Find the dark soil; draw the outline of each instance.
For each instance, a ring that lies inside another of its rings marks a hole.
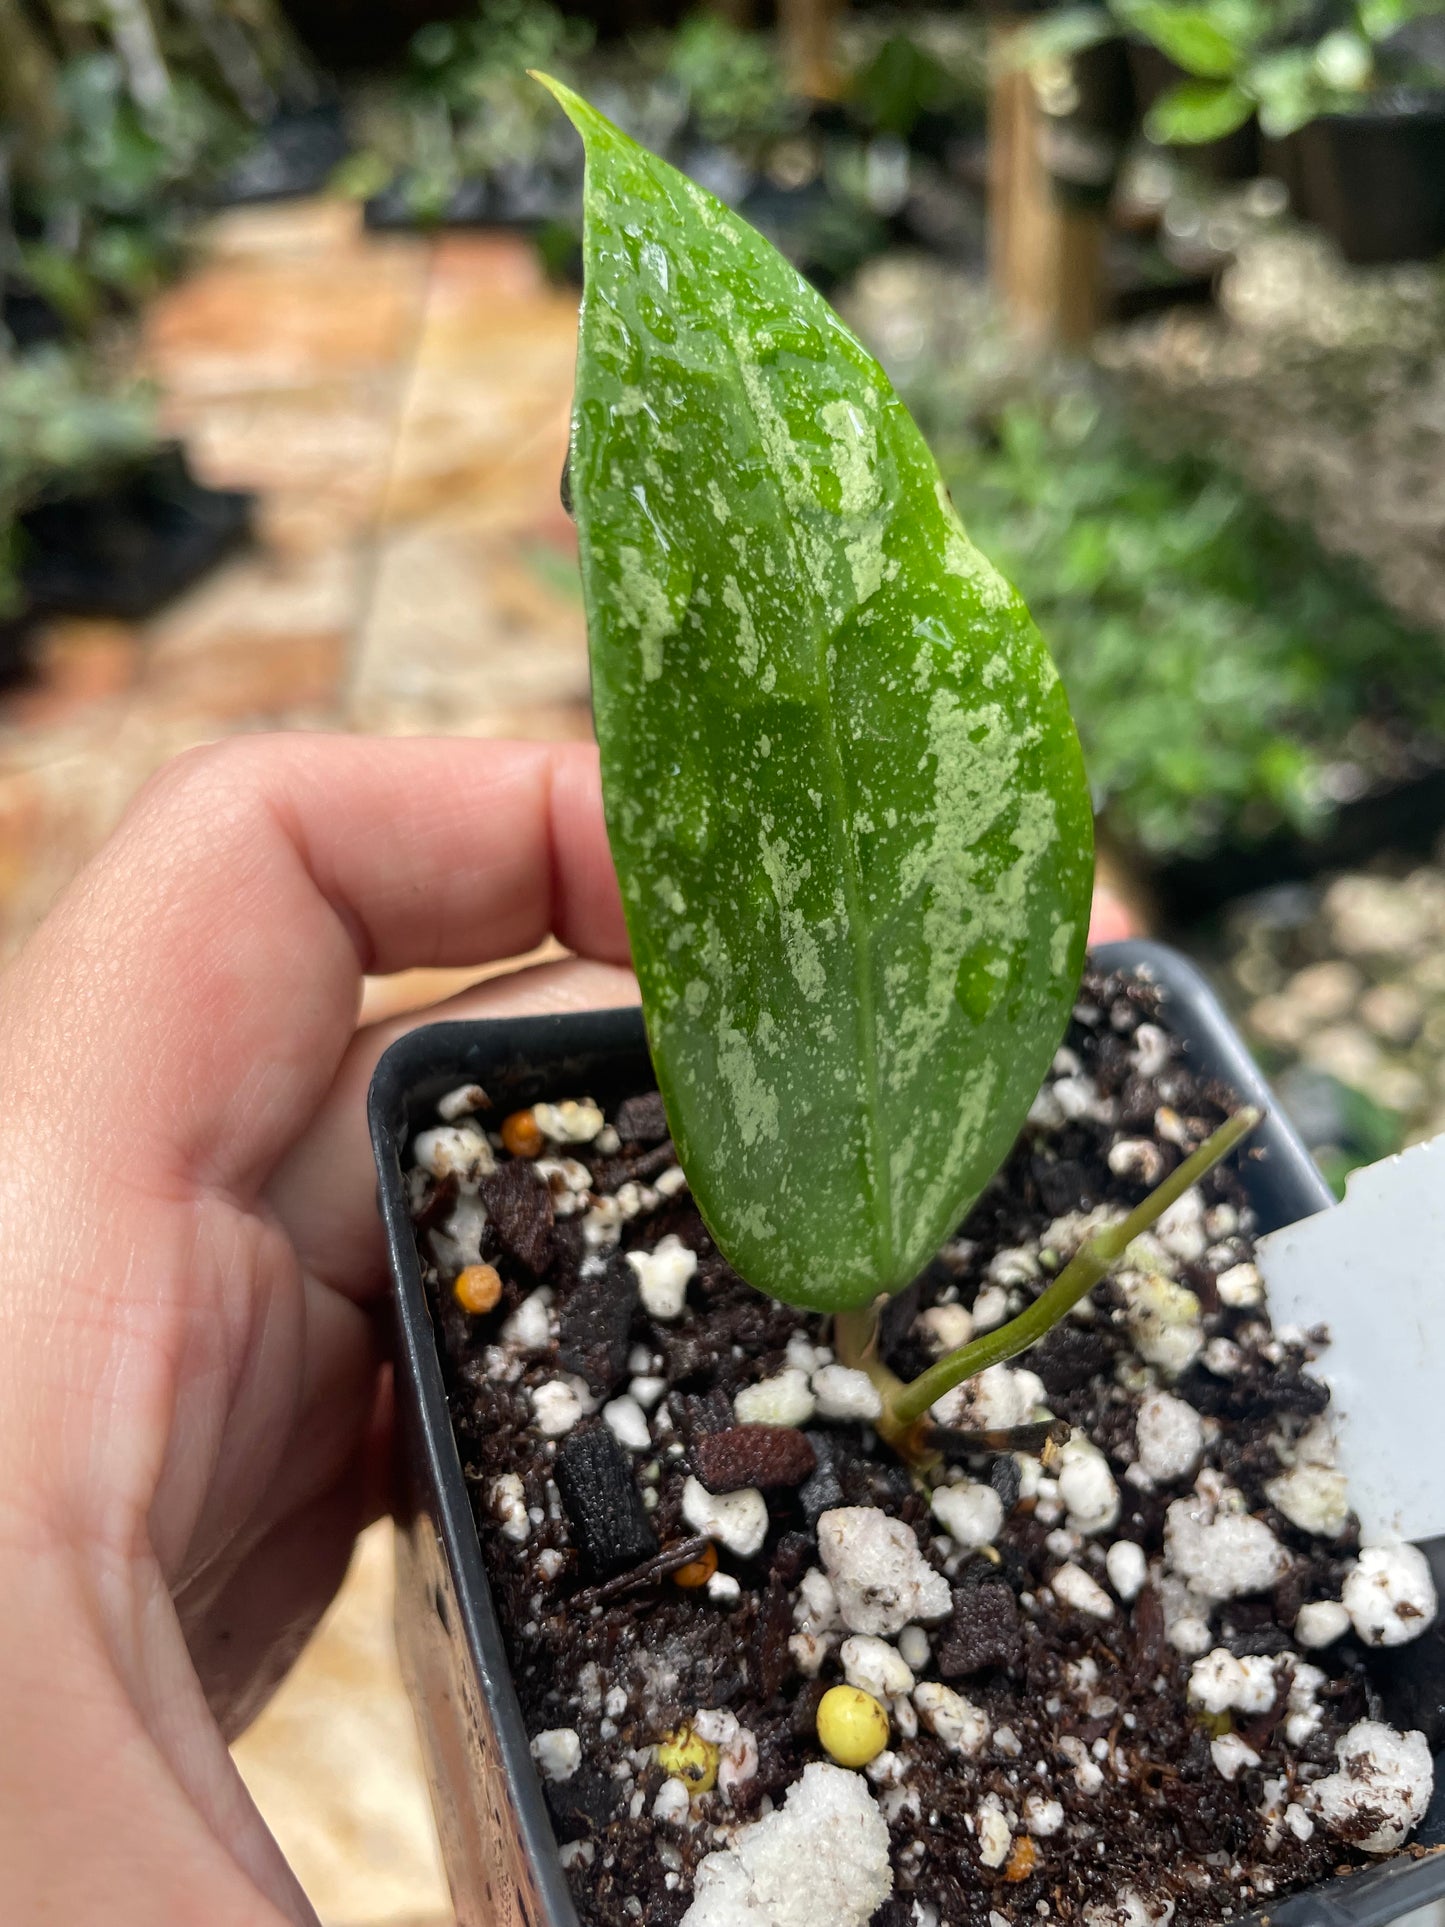
[[[730,1401],[741,1388],[782,1372],[791,1334],[827,1344],[827,1321],[772,1304],[746,1287],[715,1249],[687,1192],[653,1185],[673,1164],[656,1095],[638,1092],[616,1112],[617,1141],[548,1148],[587,1165],[588,1192],[502,1159],[480,1186],[488,1217],[476,1254],[500,1270],[505,1296],[493,1315],[469,1318],[452,1299],[454,1181],[413,1174],[413,1195],[460,1450],[529,1732],[570,1729],[580,1738],[580,1766],[544,1786],[582,1919],[596,1927],[670,1927],[689,1909],[696,1863],[725,1843],[727,1828],[780,1804],[807,1764],[824,1758],[814,1727],[819,1696],[842,1678],[836,1641],[817,1678],[805,1677],[790,1646],[800,1579],[819,1562],[816,1519],[836,1505],[878,1507],[907,1523],[954,1588],[952,1617],[930,1629],[931,1656],[918,1678],[944,1679],[989,1715],[991,1739],[970,1758],[896,1722],[890,1744],[902,1779],[872,1787],[890,1821],[895,1895],[874,1916],[875,1927],[910,1927],[922,1917],[981,1927],[1041,1919],[1087,1923],[1172,1916],[1179,1927],[1222,1920],[1363,1858],[1319,1825],[1305,1841],[1260,1811],[1331,1768],[1336,1740],[1371,1707],[1360,1651],[1349,1638],[1305,1657],[1325,1673],[1316,1728],[1294,1747],[1283,1736],[1288,1669],[1274,1707],[1234,1723],[1261,1762],[1226,1780],[1210,1752],[1229,1717],[1204,1718],[1185,1698],[1192,1660],[1169,1641],[1180,1584],[1160,1574],[1166,1508],[1193,1486],[1131,1481],[1138,1399],[1154,1378],[1133,1350],[1119,1283],[1098,1287],[1091,1321],[1070,1320],[1020,1365],[1039,1373],[1051,1414],[1083,1432],[1107,1455],[1122,1501],[1114,1526],[1068,1544],[1060,1504],[1023,1493],[1039,1475],[1037,1425],[1027,1455],[963,1432],[947,1443],[1002,1499],[1006,1522],[987,1552],[949,1553],[923,1491],[864,1425],[816,1420],[778,1440],[735,1425]],[[1173,1044],[1138,1046],[1140,1021],[1168,1025],[1154,989],[1137,979],[1091,977],[1034,1121],[953,1242],[890,1312],[886,1337],[893,1367],[908,1377],[929,1360],[913,1319],[941,1299],[974,1305],[998,1252],[1039,1251],[1045,1228],[1068,1213],[1136,1202],[1149,1186],[1111,1175],[1106,1154],[1120,1138],[1147,1138],[1170,1168],[1234,1107],[1231,1092],[1198,1079]],[[1291,1556],[1275,1592],[1216,1606],[1207,1643],[1241,1655],[1285,1652],[1302,1601],[1337,1597],[1353,1540],[1306,1536],[1270,1507],[1264,1487],[1280,1470],[1276,1439],[1297,1432],[1328,1396],[1305,1372],[1304,1344],[1273,1338],[1262,1311],[1221,1305],[1215,1278],[1252,1256],[1252,1218],[1238,1173],[1226,1167],[1202,1186],[1215,1233],[1206,1254],[1173,1265],[1202,1306],[1204,1337],[1239,1347],[1228,1376],[1195,1361],[1170,1388],[1206,1416],[1204,1464],[1237,1488]],[[650,1749],[702,1709],[728,1709],[757,1739],[757,1773],[696,1802],[684,1824],[654,1822],[649,1809],[664,1777]],[[771,1525],[757,1558],[720,1554],[734,1597],[679,1586],[655,1555],[696,1536],[681,1512],[689,1472],[720,1493],[748,1484],[764,1490]],[[638,1375],[666,1380],[645,1448],[628,1450],[590,1413],[557,1440],[538,1431],[530,1393],[570,1371],[601,1404]],[[1065,1557],[1108,1589],[1103,1554],[1118,1539],[1134,1540],[1150,1558],[1150,1582],[1104,1620],[1070,1609],[1051,1588]],[[672,1234],[698,1258],[681,1318],[650,1319],[625,1255]],[[641,1204],[614,1249],[588,1250],[596,1200],[631,1184]],[[541,1283],[554,1293],[547,1348],[528,1352],[502,1326]],[[976,1816],[989,1795],[1012,1817],[1008,1859],[983,1865]],[[1028,1834],[1025,1798],[1058,1802],[1063,1824]],[[519,1476],[531,1519],[507,1518],[495,1481]],[[1092,1110],[1060,1124],[1057,1090],[1093,1092]],[[1013,1286],[1016,1305],[1047,1277]],[[1144,1911],[1116,1912],[1132,1888]]]

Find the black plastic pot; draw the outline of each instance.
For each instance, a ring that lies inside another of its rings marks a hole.
[[[519,165],[484,178],[462,180],[443,207],[432,216],[417,213],[413,188],[403,176],[365,203],[365,227],[380,232],[448,229],[534,232],[552,222],[580,219],[581,179],[560,180],[541,168]]]
[[[347,158],[351,147],[340,102],[324,101],[311,106],[281,112],[259,131],[253,146],[236,161],[216,189],[215,201],[219,206],[247,205],[321,193],[335,169]]]
[[[371,1086],[369,1116],[394,1283],[400,1474],[396,1628],[404,1674],[419,1728],[459,1927],[489,1927],[500,1920],[540,1927],[578,1927],[535,1771],[487,1580],[452,1427],[403,1184],[403,1155],[412,1132],[440,1095],[460,1082],[480,1081],[501,1111],[585,1089],[604,1102],[650,1075],[640,1013],[619,1011],[436,1025],[413,1032],[386,1052]],[[1269,1111],[1253,1142],[1263,1154],[1242,1167],[1263,1227],[1274,1228],[1327,1208],[1331,1195],[1203,978],[1177,953],[1156,943],[1103,945],[1094,960],[1106,968],[1144,968],[1166,992],[1166,1019],[1185,1040],[1193,1062]],[[1239,1927],[1378,1927],[1445,1895],[1445,1855],[1394,1858],[1288,1899]],[[1427,1846],[1445,1842],[1445,1765],[1442,1760],[1434,1803],[1415,1840]],[[1419,1643],[1400,1655],[1421,1654],[1422,1679],[1395,1682],[1394,1691],[1433,1693],[1440,1665]]]
[[[1385,851],[1421,855],[1432,849],[1445,825],[1445,769],[1436,766],[1337,806],[1326,827],[1312,838],[1285,828],[1253,842],[1227,842],[1207,854],[1156,861],[1124,847],[1125,861],[1145,883],[1168,927],[1183,930],[1213,916],[1232,900],[1281,884],[1307,880],[1324,873],[1365,863]]]
[[[20,516],[22,585],[31,615],[100,615],[135,621],[146,617],[197,580],[250,534],[252,498],[244,492],[209,489],[191,476],[182,447],[171,445],[98,485],[40,502]]]
[[[65,319],[47,298],[23,281],[6,276],[0,296],[0,324],[15,346],[22,350],[64,341],[67,331]]]
[[[1325,116],[1306,125],[1296,137],[1300,212],[1333,236],[1347,260],[1361,265],[1429,259],[1445,251],[1445,95],[1410,96],[1355,114]]]

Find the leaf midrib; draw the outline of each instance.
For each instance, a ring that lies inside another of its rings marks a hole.
[[[791,515],[781,497],[780,483],[769,460],[765,470],[793,565],[792,580],[804,585],[810,616],[808,627],[814,638],[817,684],[825,693],[821,720],[828,762],[826,786],[831,786],[842,847],[842,886],[849,929],[858,931],[861,940],[853,946],[853,976],[866,1095],[864,1114],[866,1136],[865,1155],[873,1189],[874,1258],[879,1290],[890,1289],[894,1254],[892,1197],[885,1157],[885,1137],[872,952],[874,932],[864,913],[861,881],[849,824],[846,784],[836,722],[837,703],[828,656],[828,640],[832,633],[809,571],[801,565]],[[730,333],[718,330],[739,370],[737,388],[744,410],[754,424],[755,443],[766,453],[766,445],[741,372],[741,361]]]

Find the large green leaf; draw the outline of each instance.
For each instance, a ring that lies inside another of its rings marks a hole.
[[[1060,1036],[1081,967],[1091,879],[1091,823],[1080,752],[1054,667],[1018,596],[965,539],[926,445],[882,372],[826,305],[755,230],[552,82],[587,144],[585,275],[571,458],[607,815],[658,1074],[678,1153],[720,1248],[753,1285],[798,1305],[848,1307],[904,1285],[948,1235],[1008,1150]]]

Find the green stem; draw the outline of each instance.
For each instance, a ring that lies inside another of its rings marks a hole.
[[[1013,1320],[945,1357],[887,1400],[891,1422],[905,1429],[916,1423],[938,1399],[967,1379],[1022,1352],[1040,1340],[1109,1271],[1132,1243],[1260,1122],[1262,1111],[1247,1105],[1224,1123],[1118,1224],[1104,1230],[1085,1244],[1039,1298]]]

